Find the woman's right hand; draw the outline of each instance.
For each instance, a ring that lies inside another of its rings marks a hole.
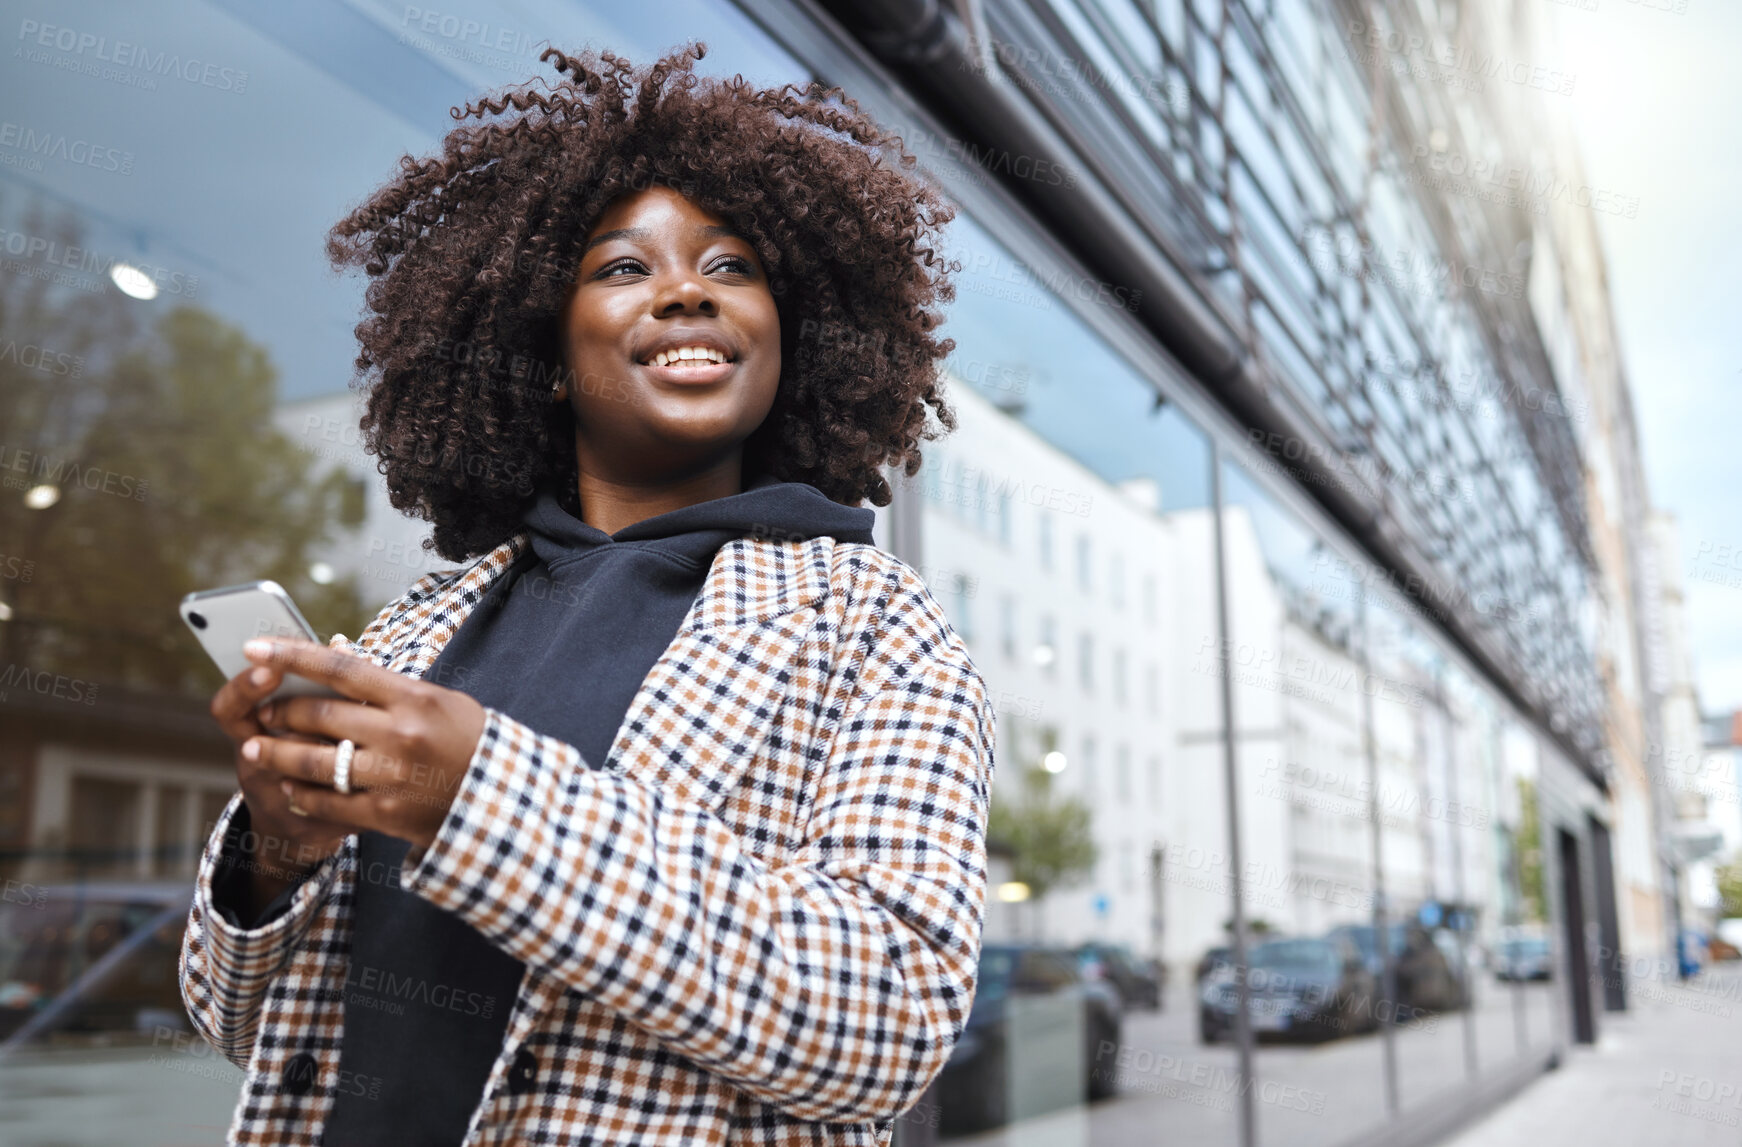
[[[260,764],[246,760],[239,750],[248,739],[266,732],[258,720],[256,706],[281,683],[281,671],[254,665],[227,681],[212,698],[211,712],[234,745],[237,776],[249,814],[251,832],[246,837],[251,893],[246,919],[253,920],[283,889],[300,881],[323,859],[337,851],[349,831],[345,827],[291,812],[289,799],[282,788],[283,777]],[[312,741],[317,739],[280,732],[284,739]]]

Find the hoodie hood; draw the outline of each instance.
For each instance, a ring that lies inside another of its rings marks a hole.
[[[722,545],[745,535],[785,542],[827,536],[846,542],[872,543],[873,510],[865,507],[849,507],[833,501],[812,485],[760,475],[741,492],[656,515],[609,534],[578,519],[561,506],[552,490],[542,490],[524,517],[532,548],[554,576],[602,551],[625,548],[656,551],[669,558],[706,568]]]

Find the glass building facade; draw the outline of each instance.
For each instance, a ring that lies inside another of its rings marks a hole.
[[[242,1074],[189,1033],[173,963],[199,848],[235,786],[229,747],[206,712],[217,677],[174,613],[182,593],[260,576],[280,580],[322,633],[352,633],[432,566],[417,524],[396,515],[358,443],[351,379],[359,285],[329,274],[321,237],[408,155],[435,151],[454,105],[537,73],[543,45],[608,47],[638,61],[701,39],[706,73],[837,84],[893,129],[960,210],[946,237],[962,268],[948,316],[948,394],[961,420],[879,516],[879,540],[918,569],[963,636],[997,700],[999,754],[981,993],[1008,1006],[972,1029],[921,1104],[895,1123],[896,1142],[1324,1145],[1419,1141],[1483,1108],[1595,1029],[1593,964],[1612,931],[1602,713],[1575,417],[1579,400],[1535,318],[1532,212],[1441,186],[1449,164],[1501,164],[1522,129],[1502,115],[1516,85],[1483,62],[1513,42],[1510,4],[1400,5],[1389,15],[1337,0],[1041,0],[935,5],[457,0],[439,10],[380,0],[179,0],[150,10],[88,0],[11,7],[0,143],[0,843],[0,1116],[16,1143],[221,1142]],[[1410,36],[1457,33],[1434,82],[1411,82]]]

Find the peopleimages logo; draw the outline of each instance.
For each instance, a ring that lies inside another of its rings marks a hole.
[[[398,975],[390,970],[364,965],[352,968],[353,975],[346,984],[351,1002],[401,1015],[406,1002],[419,1003],[436,1008],[488,1019],[494,1015],[496,997],[426,980],[420,977]]]
[[[57,351],[32,343],[21,343],[14,338],[0,342],[0,365],[11,364],[42,374],[70,378],[82,378],[85,359],[81,356]]]
[[[98,693],[98,685],[81,679],[53,673],[47,670],[32,670],[29,666],[10,664],[0,671],[0,703],[9,700],[12,689],[18,688],[26,692],[72,703],[95,704]]]
[[[72,138],[63,133],[44,132],[9,121],[0,121],[0,146],[22,151],[40,159],[54,159],[128,176],[133,172],[134,153],[117,148],[95,144],[88,140]]]
[[[155,83],[140,83],[150,77],[176,78],[197,85],[238,93],[246,91],[249,72],[167,50],[153,50],[145,45],[101,36],[70,27],[22,19],[17,38],[24,46],[14,54],[38,63],[47,63],[101,78],[123,80],[135,86],[155,88]],[[39,49],[51,49],[63,55],[58,61]],[[114,65],[109,69],[100,68],[102,64]]]
[[[82,466],[75,460],[50,456],[0,444],[0,484],[7,488],[23,488],[35,482],[63,487],[76,486],[138,501],[145,501],[149,484],[142,479],[93,466]]]
[[[0,229],[0,250],[7,254],[80,273],[107,275],[117,263],[131,267],[151,280],[158,290],[192,299],[198,290],[199,277],[140,261],[102,255],[90,249],[27,233]]]

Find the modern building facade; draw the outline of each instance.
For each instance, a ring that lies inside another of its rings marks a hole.
[[[89,651],[73,621],[112,596],[106,571],[137,552],[86,563],[83,532],[192,521],[215,541],[154,557],[177,592],[274,573],[339,628],[371,614],[432,565],[418,524],[393,515],[356,437],[350,379],[357,291],[325,270],[320,237],[405,155],[434,151],[455,104],[538,73],[542,45],[607,47],[643,61],[692,38],[709,43],[704,72],[836,84],[893,130],[960,211],[947,236],[958,272],[948,385],[961,422],[879,516],[878,540],[918,569],[963,635],[997,698],[1000,754],[994,800],[1017,815],[1076,802],[1094,855],[1036,894],[1031,861],[998,842],[987,938],[1057,947],[1115,943],[1166,968],[1163,1010],[1126,1012],[1119,1041],[1070,1054],[1118,1077],[1115,1103],[1071,1102],[1017,1121],[1006,1142],[1322,1145],[1424,1142],[1531,1080],[1626,999],[1620,966],[1667,952],[1676,926],[1674,804],[1661,763],[1668,684],[1650,671],[1656,576],[1640,548],[1651,515],[1591,216],[1630,205],[1585,183],[1551,101],[1575,81],[1551,65],[1550,6],[1515,0],[1383,5],[1344,0],[767,0],[627,6],[565,0],[530,7],[471,0],[440,10],[369,0],[275,7],[197,0],[166,21],[88,4],[37,19],[3,85],[30,93],[34,133],[104,142],[129,158],[127,175],[20,149],[0,171],[0,225],[19,235],[0,292],[43,292],[49,308],[0,310],[5,336],[81,358],[86,392],[119,411],[139,450],[78,432],[70,378],[24,376],[8,398],[36,453],[55,450],[187,495],[132,504],[77,488],[57,503],[9,485],[0,523],[39,577],[0,576],[8,665],[86,674],[101,687],[85,709],[52,694],[0,698],[6,876],[48,884],[78,876],[47,862],[71,841],[138,878],[184,878],[196,825],[226,788],[229,745],[200,730],[202,677]],[[1353,947],[1374,985],[1334,1040],[1310,1050],[1256,1038],[1281,1023],[1227,970],[1330,936]],[[212,375],[252,414],[210,435],[127,406],[127,394]],[[247,531],[251,506],[295,516],[264,490],[313,488],[336,472],[324,528],[270,553]],[[214,61],[210,76],[85,58],[85,34]],[[169,1120],[187,1073],[158,1071],[138,1121]],[[152,299],[117,293],[113,262],[165,271]],[[1040,1045],[1014,1052],[1003,1077],[1016,1090],[1058,1059]],[[49,263],[47,238],[74,234],[103,269]],[[1517,951],[1547,944],[1546,979],[1503,978]],[[1200,1039],[1203,1008],[1233,1001],[1231,1038]],[[967,1101],[945,1078],[923,1102],[946,1110]],[[186,639],[165,623],[139,642],[161,652]],[[175,863],[129,859],[174,835]]]

